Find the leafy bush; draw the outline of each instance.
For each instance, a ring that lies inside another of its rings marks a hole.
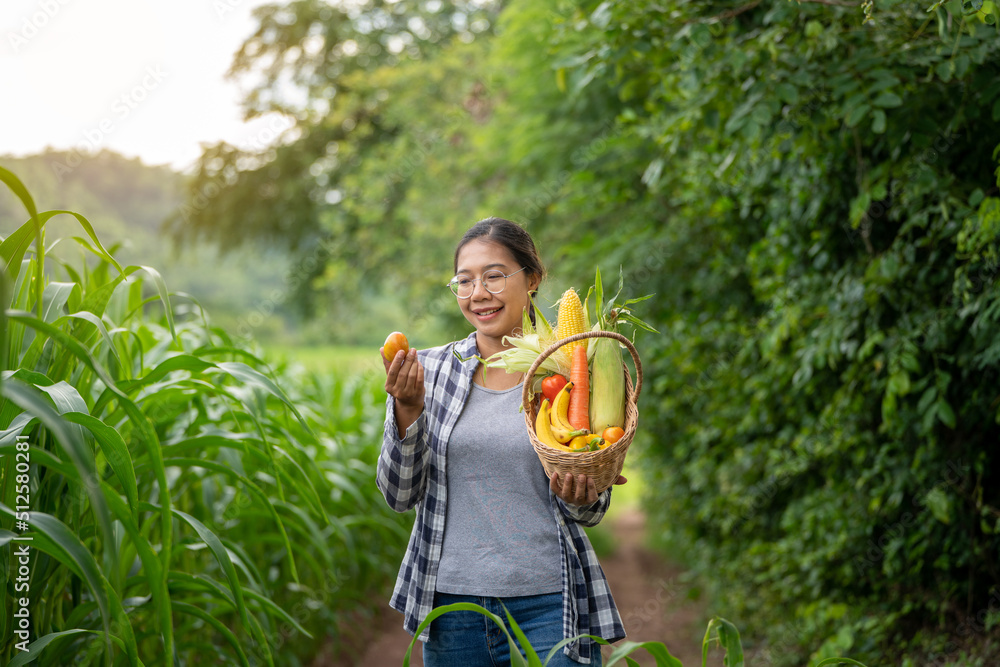
[[[1000,584],[994,563],[1000,546],[1000,463],[996,451],[1000,365],[1000,209],[996,137],[983,134],[1000,118],[1000,41],[991,3],[875,3],[868,23],[859,8],[788,2],[678,3],[585,3],[555,31],[568,81],[615,91],[621,105],[605,156],[625,156],[606,179],[595,159],[585,184],[596,224],[627,207],[613,222],[628,233],[580,243],[592,258],[607,252],[633,253],[632,266],[657,263],[640,290],[656,293],[663,336],[641,341],[651,383],[641,418],[655,478],[649,485],[666,545],[688,545],[689,562],[718,583],[714,595],[725,613],[765,637],[780,664],[847,651],[876,663],[911,651],[955,655],[964,642],[985,636],[995,620]]]

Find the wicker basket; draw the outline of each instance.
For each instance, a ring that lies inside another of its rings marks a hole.
[[[623,363],[623,372],[625,376],[625,415],[624,434],[618,441],[599,451],[575,453],[556,450],[547,446],[538,439],[535,431],[534,424],[538,409],[535,401],[530,398],[530,381],[525,382],[522,391],[523,411],[529,437],[548,477],[554,472],[587,475],[594,479],[598,494],[612,486],[622,470],[628,448],[636,433],[638,415],[637,404],[643,377],[641,363],[636,349],[626,337],[616,332],[602,331],[591,331],[570,336],[556,342],[540,354],[525,375],[528,379],[533,378],[539,366],[562,345],[587,338],[607,337],[617,340],[629,350],[635,364],[636,380],[634,387],[627,366]]]

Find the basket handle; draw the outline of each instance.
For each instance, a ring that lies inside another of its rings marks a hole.
[[[574,342],[588,338],[595,338],[599,337],[615,339],[625,346],[631,355],[635,365],[636,373],[636,381],[634,389],[634,394],[637,402],[642,386],[643,375],[641,362],[637,350],[627,337],[617,332],[597,330],[572,335],[557,341],[541,352],[525,374],[525,381],[522,388],[522,402],[524,406],[528,406],[531,381],[541,364],[559,348],[568,343]]]

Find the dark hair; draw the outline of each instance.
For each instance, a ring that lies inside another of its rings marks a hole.
[[[525,272],[541,282],[545,275],[545,270],[530,234],[522,227],[516,223],[506,219],[495,217],[491,217],[479,221],[466,231],[456,247],[454,257],[454,269],[457,273],[457,264],[460,251],[469,242],[473,240],[493,241],[503,246],[509,251],[520,266],[525,267]],[[533,302],[529,312],[532,323],[536,322]]]

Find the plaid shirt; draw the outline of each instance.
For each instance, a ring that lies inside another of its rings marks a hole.
[[[400,513],[416,507],[416,517],[407,549],[399,571],[390,605],[404,614],[404,627],[412,636],[432,608],[444,534],[447,501],[446,450],[453,429],[465,405],[478,362],[472,355],[478,354],[474,331],[465,339],[419,352],[418,357],[424,367],[425,399],[423,411],[401,439],[395,422],[394,397],[388,396],[383,442],[377,466],[377,483],[391,509]],[[625,637],[625,631],[605,576],[583,527],[597,525],[610,505],[611,489],[607,489],[592,506],[571,506],[550,492],[550,501],[560,533],[563,589],[563,633],[566,638],[584,634],[592,634],[614,642]],[[599,651],[599,646],[589,638],[583,638],[566,646],[565,653],[574,660],[589,664],[592,651]],[[419,639],[426,642],[430,632],[425,628]],[[461,362],[455,352],[467,361]]]

